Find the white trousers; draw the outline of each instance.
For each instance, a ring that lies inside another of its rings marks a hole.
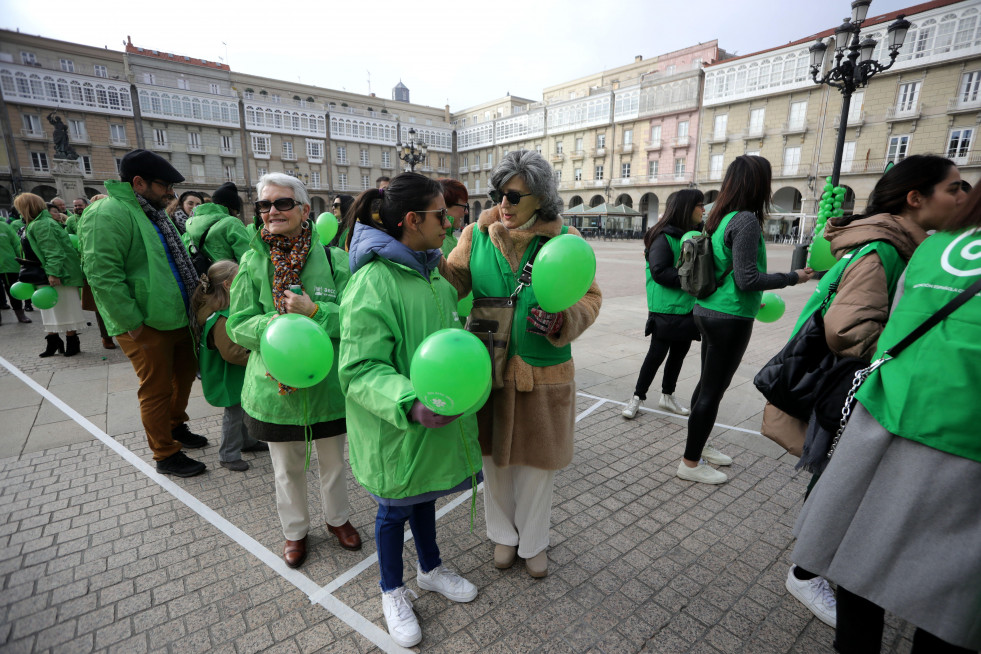
[[[300,540],[309,533],[310,522],[306,475],[304,471],[305,442],[268,442],[270,454],[274,470],[277,507],[285,538],[289,540]],[[343,454],[345,434],[312,441],[316,456],[311,455],[311,470],[315,459],[319,470],[320,491],[325,518],[328,525],[337,527],[348,521],[350,514],[350,505],[347,492]]]
[[[543,470],[526,466],[510,466],[502,468],[495,465],[491,457],[483,456],[485,518],[488,538],[496,544],[517,546],[517,555],[526,559],[533,557],[548,547],[555,471]]]

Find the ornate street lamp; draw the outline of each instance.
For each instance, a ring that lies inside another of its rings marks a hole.
[[[399,151],[398,158],[406,163],[409,171],[414,171],[415,166],[424,161],[428,154],[428,148],[424,142],[415,138],[416,132],[414,128],[410,128],[408,131],[409,140],[405,143],[399,142],[395,145]]]
[[[810,47],[810,72],[815,84],[826,84],[839,90],[843,96],[839,127],[832,174],[832,184],[838,187],[844,147],[846,130],[851,97],[854,91],[867,85],[873,76],[892,67],[904,42],[910,23],[901,14],[887,29],[887,44],[889,51],[889,62],[884,64],[872,59],[877,42],[869,36],[860,41],[861,26],[867,15],[871,0],[855,0],[851,3],[852,15],[850,20],[845,20],[835,31],[833,44],[835,49],[834,66],[818,78],[823,66],[828,44],[819,39]]]

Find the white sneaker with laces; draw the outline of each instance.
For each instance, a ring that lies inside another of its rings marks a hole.
[[[659,401],[659,408],[676,414],[686,416],[690,414],[690,411],[679,403],[673,395],[662,394]]]
[[[440,593],[449,599],[458,602],[469,602],[476,598],[478,591],[477,587],[470,582],[448,569],[442,564],[427,573],[423,572],[417,562],[417,582],[420,588]]]
[[[795,565],[790,567],[785,585],[789,592],[813,613],[819,620],[832,627],[836,627],[836,599],[826,579],[819,576],[809,580],[799,580],[794,575]]]
[[[642,402],[639,396],[633,395],[622,412],[622,416],[627,419],[633,419],[636,415]]]
[[[728,478],[725,474],[710,467],[702,461],[694,468],[689,468],[683,461],[679,463],[677,473],[678,477],[685,480],[695,482],[711,484],[721,484],[726,482]]]
[[[419,598],[415,592],[403,585],[391,591],[382,593],[383,612],[387,623],[389,633],[395,642],[402,647],[410,647],[419,643],[422,638],[422,632],[412,606],[412,602],[408,595]]]
[[[731,465],[733,461],[732,458],[713,447],[707,444],[703,447],[702,458],[706,461],[715,465],[726,466]]]

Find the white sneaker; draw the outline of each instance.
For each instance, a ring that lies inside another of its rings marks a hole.
[[[626,407],[622,412],[622,417],[629,419],[633,419],[636,415],[642,402],[639,396],[633,395]]]
[[[389,633],[395,642],[402,647],[410,647],[419,643],[422,638],[422,632],[412,607],[412,603],[409,594],[418,599],[417,594],[403,585],[391,591],[382,593],[383,612],[387,623]]]
[[[465,579],[441,565],[426,573],[422,572],[417,563],[417,582],[420,588],[440,593],[449,599],[458,602],[469,602],[476,598],[478,591],[477,587]]]
[[[678,402],[673,395],[662,394],[659,401],[659,408],[676,414],[686,416],[690,414],[689,409],[685,408],[680,404]]]
[[[794,575],[795,565],[790,568],[785,585],[789,592],[813,613],[819,620],[832,627],[836,627],[836,599],[826,579],[819,576],[809,580],[799,580]]]
[[[731,457],[711,446],[706,444],[703,449],[702,454],[702,458],[709,463],[716,465],[725,466],[731,465],[733,461]]]
[[[728,478],[725,474],[710,467],[702,461],[694,468],[689,468],[683,461],[678,464],[677,476],[682,479],[690,481],[711,484],[721,484],[726,482]]]

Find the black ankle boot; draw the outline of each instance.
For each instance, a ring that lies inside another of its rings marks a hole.
[[[80,353],[80,343],[78,335],[66,335],[67,346],[63,356],[69,357],[74,355]]]
[[[58,334],[46,334],[47,347],[46,350],[38,355],[43,358],[49,357],[57,352],[64,353],[65,349],[65,345],[64,343]]]

